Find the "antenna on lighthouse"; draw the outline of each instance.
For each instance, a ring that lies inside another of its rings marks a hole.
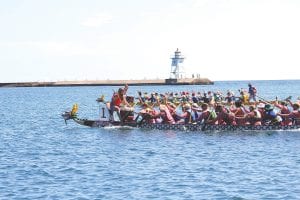
[[[172,60],[171,66],[170,79],[176,79],[183,78],[183,77],[185,74],[185,72],[184,72],[182,64],[185,58],[181,55],[181,52],[177,49],[179,48],[177,48],[174,54],[174,57],[171,58]]]

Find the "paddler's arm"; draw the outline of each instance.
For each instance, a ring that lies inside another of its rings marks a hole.
[[[139,102],[143,104],[144,102],[145,104],[144,98],[143,100],[141,91],[138,91],[138,96]]]
[[[210,119],[210,117],[207,119],[205,123],[214,124],[218,121],[220,120],[220,116],[218,115],[216,118],[212,119]]]
[[[163,98],[163,104],[167,105],[168,104],[167,97],[166,95],[161,94],[161,95]]]
[[[250,112],[250,110],[243,105],[241,106],[245,112],[245,114],[251,113]]]
[[[246,119],[248,115],[248,114],[243,115],[245,116],[238,116],[234,115],[234,118],[237,119]]]
[[[280,105],[277,99],[277,97],[274,103],[274,106],[280,109],[282,109],[282,105]]]
[[[292,107],[293,106],[293,102],[289,99],[287,99],[287,101],[290,105]]]
[[[128,88],[128,84],[126,83],[124,87],[124,95],[126,95]]]
[[[123,98],[123,103],[127,106],[131,107],[131,105],[127,102],[126,97],[126,95],[124,95]]]

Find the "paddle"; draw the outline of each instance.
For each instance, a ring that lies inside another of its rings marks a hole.
[[[288,101],[292,99],[292,96],[290,96],[286,98],[285,101]],[[298,98],[299,98],[299,97],[298,96]]]
[[[201,131],[205,131],[207,125],[208,125],[207,121],[208,122],[212,116],[212,111],[208,111],[210,112],[209,116],[205,119],[202,121],[204,122],[199,124],[204,126],[201,127]]]
[[[270,105],[270,102],[262,97],[261,97],[257,95],[255,96],[257,97],[266,103],[269,103]]]
[[[272,103],[271,102],[257,95],[255,96],[262,100],[268,103]],[[286,101],[293,99],[292,98],[292,96],[288,96],[288,97],[283,100]],[[277,101],[277,97],[276,95],[276,99]],[[300,98],[299,96],[298,99]]]

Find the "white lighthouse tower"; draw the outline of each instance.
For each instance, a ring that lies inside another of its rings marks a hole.
[[[183,68],[183,64],[182,64],[185,58],[181,55],[181,53],[178,49],[178,47],[175,52],[174,57],[171,58],[172,60],[171,66],[170,79],[180,79],[184,77],[185,75],[184,69]]]

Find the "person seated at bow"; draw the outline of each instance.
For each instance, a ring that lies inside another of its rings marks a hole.
[[[270,104],[266,104],[264,108],[264,111],[262,120],[262,124],[265,125],[280,125],[282,120],[282,118],[278,115],[277,114],[274,109],[274,107]]]
[[[292,120],[292,124],[295,125],[300,125],[300,104],[298,103],[292,103],[289,99],[289,103],[292,104],[293,111],[291,113],[287,114],[278,114],[279,116],[284,117],[290,118]]]
[[[118,91],[113,94],[112,99],[110,105],[110,114],[113,115],[113,112],[116,111],[119,118],[121,122],[124,122],[129,115],[134,110],[127,101],[126,98],[126,94],[128,89],[128,85],[126,84],[124,88],[119,88]]]

